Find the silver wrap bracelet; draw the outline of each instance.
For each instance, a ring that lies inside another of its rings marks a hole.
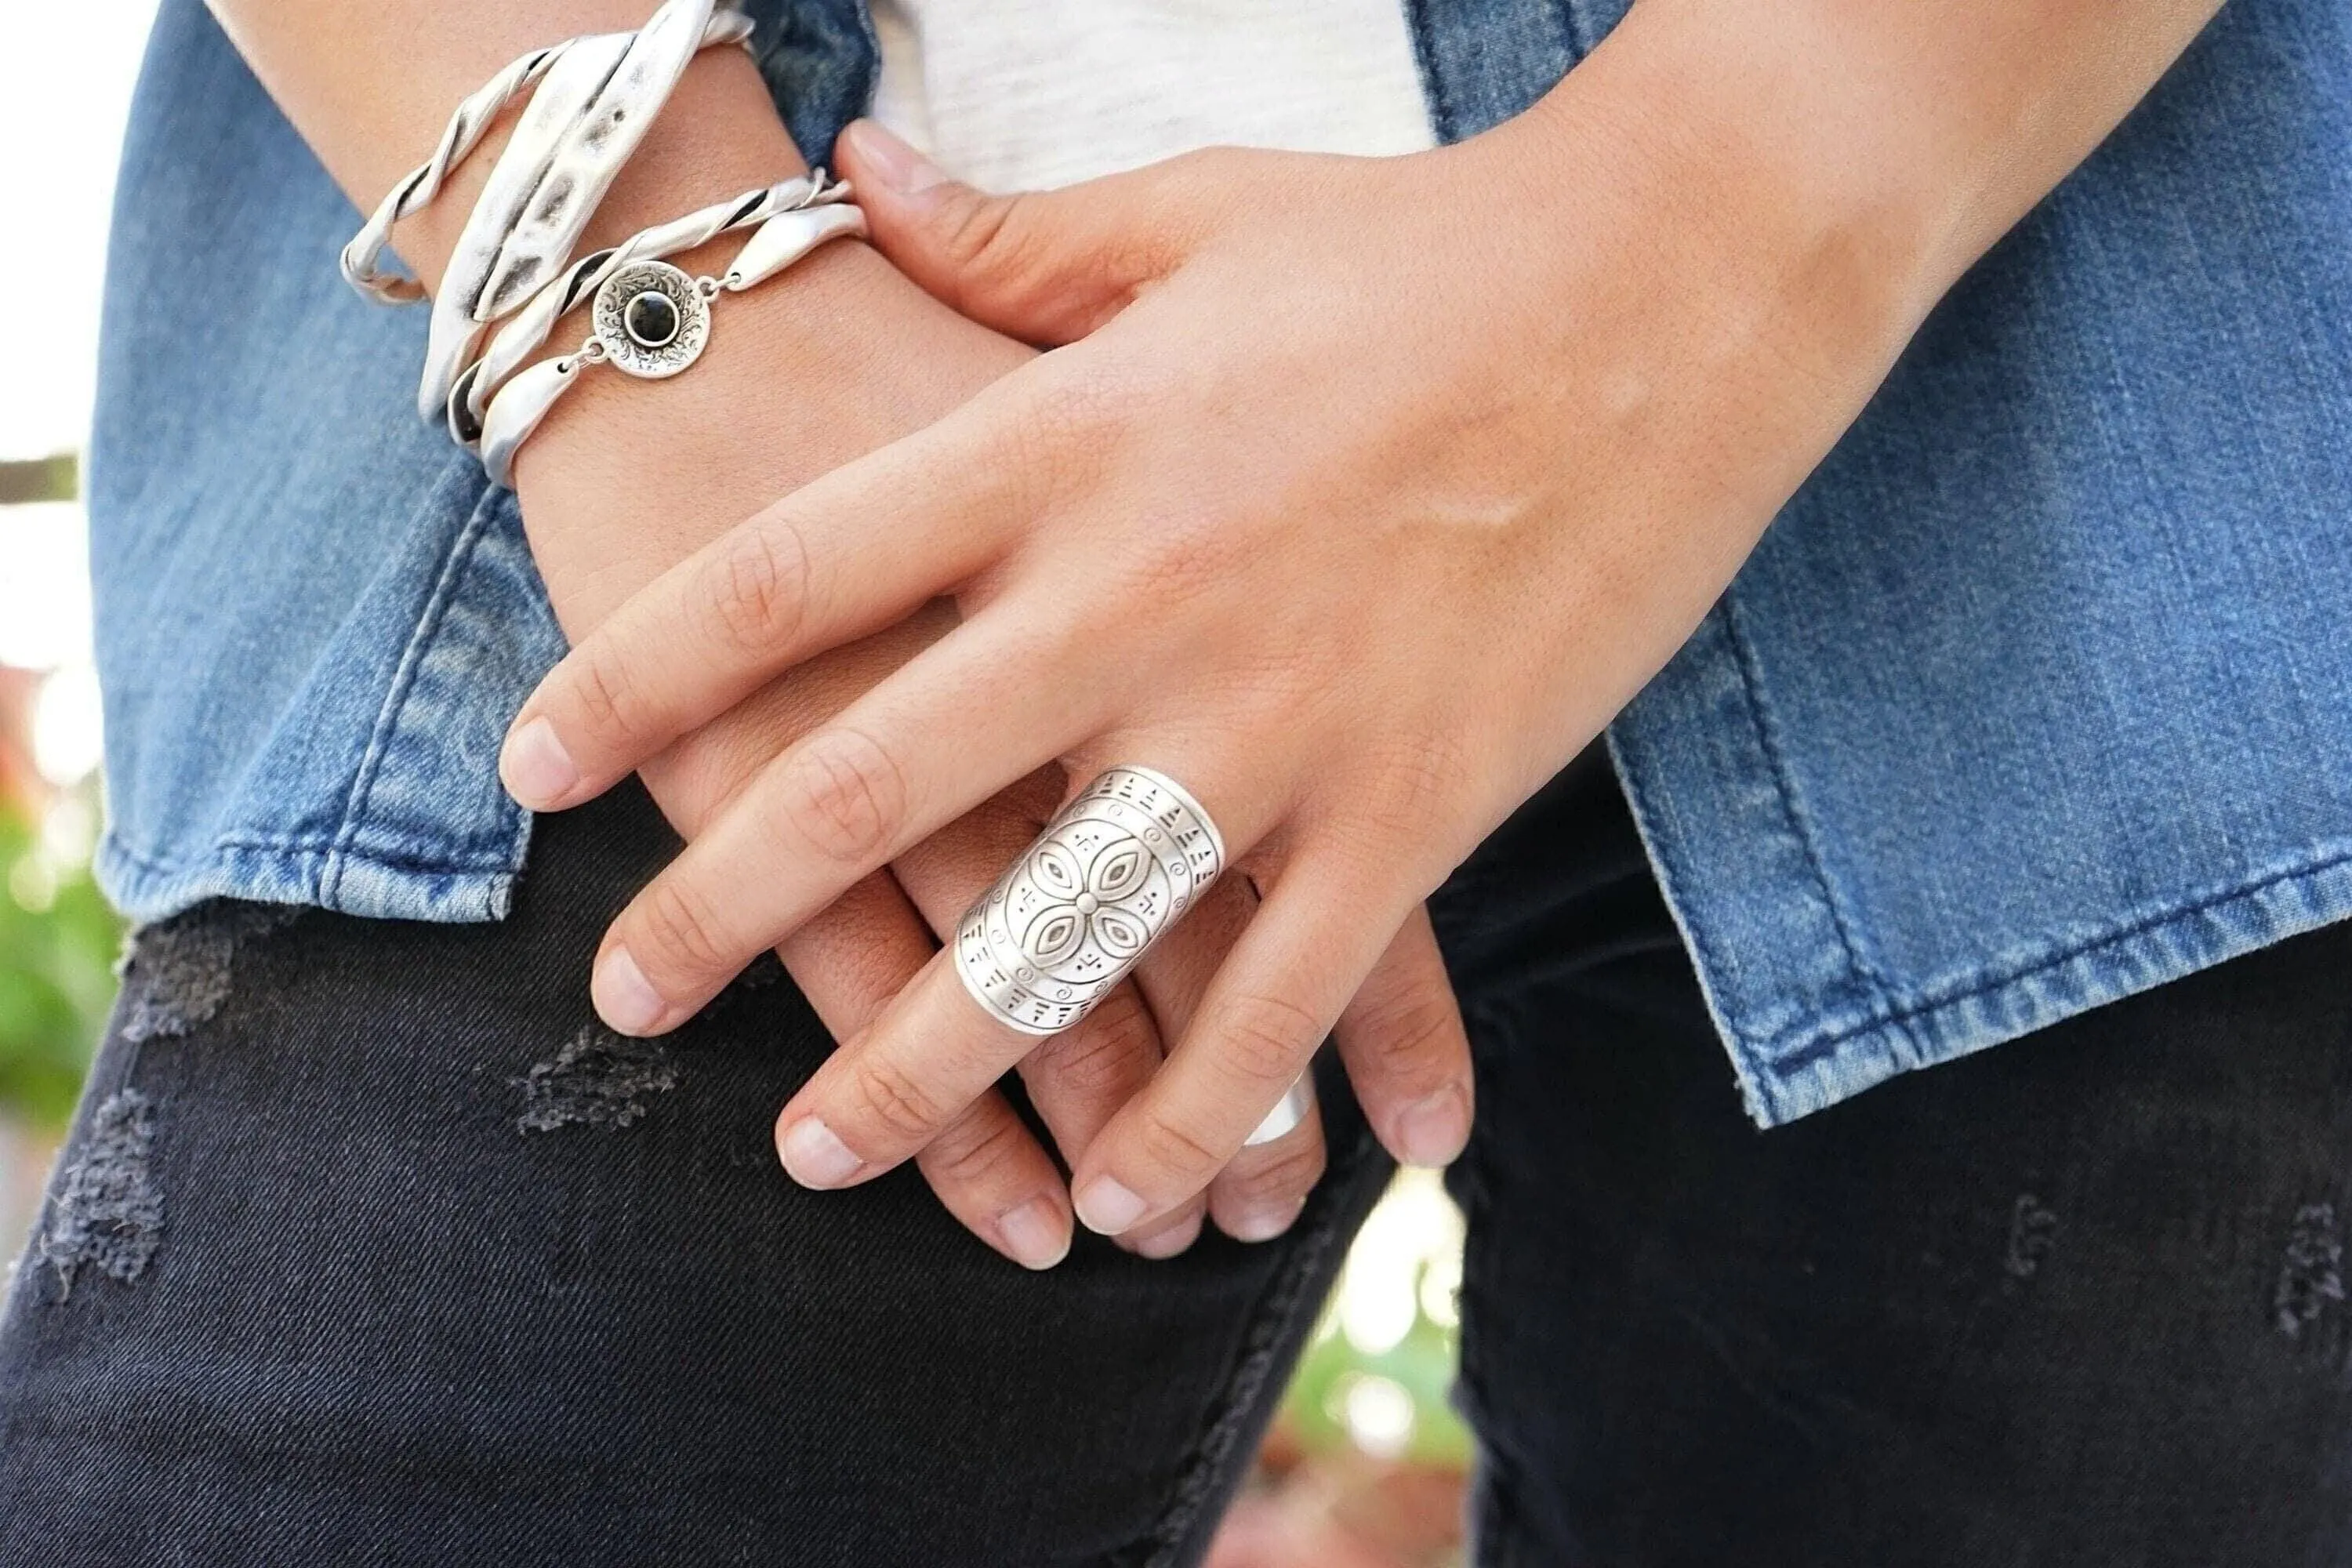
[[[616,272],[640,260],[656,260],[696,248],[726,233],[760,225],[779,214],[843,202],[850,191],[846,183],[828,183],[824,171],[819,169],[709,206],[671,222],[641,231],[621,245],[583,257],[538,291],[500,326],[482,354],[460,374],[448,400],[446,416],[453,440],[472,451],[480,440],[488,405],[502,385],[543,345],[561,318],[594,293]]]
[[[584,40],[574,39],[526,53],[509,64],[457,107],[431,156],[395,184],[340,255],[341,270],[346,281],[370,300],[387,304],[409,303],[424,298],[424,289],[414,278],[383,270],[382,260],[396,222],[426,207],[437,195],[450,173],[475,149],[508,106],[517,98],[537,85],[564,56]],[[746,43],[753,27],[751,18],[735,10],[722,10],[711,16],[701,41],[703,47]],[[625,40],[626,34],[607,37]]]
[[[544,74],[458,237],[434,302],[417,406],[422,418],[445,419],[449,395],[486,324],[515,308],[564,265],[611,183],[638,145],[709,29],[716,0],[667,0],[636,33],[583,37]]]
[[[696,362],[709,342],[710,306],[721,293],[740,292],[773,277],[830,240],[867,234],[864,211],[845,201],[848,187],[835,185],[827,204],[799,206],[768,218],[751,236],[721,278],[693,278],[664,260],[638,259],[611,269],[595,289],[591,306],[592,333],[574,353],[532,365],[516,374],[493,395],[481,423],[478,456],[494,484],[510,486],[514,454],[587,366],[607,362],[634,378],[662,379],[679,374]]]

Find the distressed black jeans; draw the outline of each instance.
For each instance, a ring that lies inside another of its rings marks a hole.
[[[801,1193],[774,1166],[770,1119],[828,1045],[791,984],[767,965],[668,1041],[627,1043],[593,1026],[583,978],[601,925],[670,847],[641,795],[547,820],[513,918],[497,927],[424,927],[215,905],[147,932],[0,1331],[0,1564],[758,1564],[992,1568],[1191,1563],[1202,1551],[1385,1164],[1336,1080],[1324,1083],[1333,1170],[1289,1237],[1253,1248],[1211,1237],[1179,1260],[1150,1264],[1085,1237],[1061,1269],[1032,1277],[962,1234],[908,1170],[847,1194]],[[1440,898],[1437,916],[1479,1049],[1480,1126],[1452,1182],[1470,1217],[1462,1399],[1484,1446],[1473,1525],[1486,1568],[2268,1565],[2352,1562],[2352,1331],[2339,1263],[2352,1194],[2352,931],[2304,937],[1974,1058],[1914,1075],[1769,1135],[1750,1128],[1605,765],[1586,758],[1497,835]]]

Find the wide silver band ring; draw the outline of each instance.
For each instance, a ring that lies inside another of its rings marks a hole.
[[[1056,814],[1039,837],[962,918],[952,943],[953,963],[967,990],[991,1016],[1013,1030],[1044,1037],[1074,1026],[1137,966],[1148,948],[1195,902],[1225,868],[1223,838],[1204,808],[1176,781],[1150,768],[1123,764],[1105,771]]]

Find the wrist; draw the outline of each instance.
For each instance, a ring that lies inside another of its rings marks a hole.
[[[1890,357],[1942,295],[1999,238],[2090,153],[2158,79],[2218,8],[2219,0],[2137,0],[2121,14],[2111,0],[1990,0],[1977,7],[1884,5],[1875,0],[1792,0],[1764,17],[1737,0],[1638,0],[1621,25],[1526,118],[1524,140],[1559,149],[1575,137],[1591,137],[1674,213],[1683,231],[1712,243],[1727,283],[1790,313],[1800,326]]]
[[[709,347],[688,373],[652,384],[613,373],[590,374],[517,455],[515,476],[527,532],[560,619],[575,637],[644,583],[770,502],[833,468],[933,421],[1027,359],[1034,351],[964,320],[922,293],[869,247],[845,240],[825,247],[776,279],[715,305]]]
[[[1806,373],[1840,384],[1861,374],[1871,386],[1979,247],[1956,245],[1967,201],[1950,172],[1959,153],[1937,126],[1881,101],[1882,87],[1849,47],[1834,69],[1808,50],[1801,26],[1730,24],[1712,5],[1640,0],[1619,28],[1530,113],[1501,128],[1539,225],[1636,247],[1650,288],[1732,339],[1753,342]]]

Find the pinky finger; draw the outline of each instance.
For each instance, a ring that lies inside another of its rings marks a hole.
[[[1335,1042],[1364,1114],[1391,1154],[1406,1164],[1434,1168],[1448,1164],[1460,1153],[1469,1135],[1475,1104],[1469,1047],[1459,1008],[1425,907],[1416,905],[1370,976],[1344,1010],[1334,1030]]]

